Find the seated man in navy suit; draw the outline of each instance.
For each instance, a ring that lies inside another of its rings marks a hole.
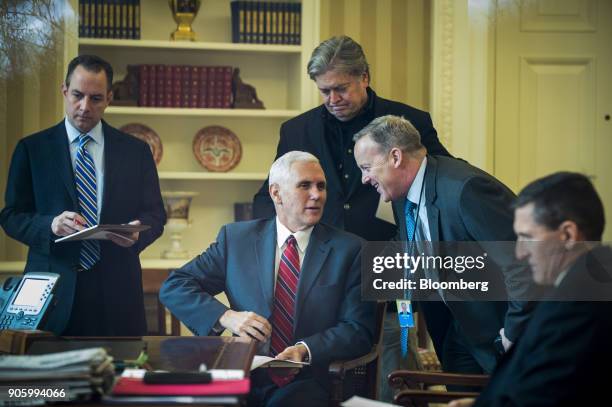
[[[167,308],[197,335],[219,334],[226,329],[238,336],[252,338],[260,342],[260,353],[297,361],[308,361],[310,366],[283,376],[277,369],[257,369],[252,376],[253,389],[249,400],[249,404],[274,406],[327,405],[329,401],[327,367],[332,360],[353,358],[369,352],[373,343],[375,304],[360,302],[360,262],[361,240],[356,236],[320,223],[326,196],[326,179],[317,158],[310,153],[294,151],[285,154],[275,161],[271,167],[269,192],[276,208],[276,216],[270,219],[234,223],[223,226],[216,240],[206,251],[170,275],[160,290],[160,298]],[[229,299],[229,307],[213,297],[224,291]]]
[[[582,174],[561,172],[534,181],[519,193],[515,207],[514,228],[518,237],[516,256],[529,262],[535,283],[552,288],[549,296],[537,305],[524,333],[500,361],[487,386],[476,401],[470,399],[456,400],[450,406],[587,406],[601,404],[601,400],[608,399],[609,376],[597,367],[612,366],[612,301],[612,249],[600,244],[605,222],[603,205],[591,182]]]

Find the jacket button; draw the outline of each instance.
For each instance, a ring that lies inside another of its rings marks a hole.
[[[349,203],[345,203],[344,205],[344,209],[347,210],[351,209],[350,208],[350,204]]]

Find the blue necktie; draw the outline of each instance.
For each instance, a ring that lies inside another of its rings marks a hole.
[[[418,205],[413,202],[406,200],[405,211],[406,228],[407,234],[407,239],[409,242],[415,240],[416,222],[414,211]]]
[[[87,134],[80,134],[75,164],[75,180],[80,213],[87,222],[86,227],[97,225],[97,194],[95,165],[87,147],[88,142],[93,139]],[[87,270],[91,269],[100,259],[100,246],[98,241],[92,240],[83,240],[80,253],[79,262],[80,266]]]
[[[407,199],[405,206],[405,217],[406,223],[407,241],[411,242],[415,240],[416,224],[416,220],[414,212],[417,206],[418,205],[414,203]],[[408,327],[402,326],[400,329],[400,342],[402,357],[406,358],[408,350]],[[411,248],[411,245],[407,246]]]

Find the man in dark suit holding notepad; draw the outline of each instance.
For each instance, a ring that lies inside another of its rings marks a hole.
[[[101,118],[112,97],[112,66],[97,56],[81,55],[71,61],[62,90],[67,116],[57,125],[25,138],[17,144],[12,158],[5,197],[5,207],[0,213],[0,224],[8,235],[30,247],[25,272],[51,272],[61,275],[55,292],[56,303],[43,329],[66,335],[110,336],[143,335],[146,331],[139,253],[161,235],[166,218],[159,188],[158,176],[150,149],[146,144],[109,126]],[[89,240],[53,243],[59,238],[98,224],[122,224],[147,225],[150,229],[104,240]]]
[[[362,240],[354,235],[320,223],[326,199],[326,178],[317,158],[310,153],[293,151],[283,155],[271,166],[269,192],[276,208],[276,216],[268,219],[233,223],[223,227],[214,243],[203,253],[181,268],[173,272],[160,289],[160,300],[197,335],[219,334],[226,329],[236,335],[255,339],[261,343],[258,353],[282,359],[310,363],[296,374],[276,369],[256,369],[252,377],[253,387],[250,404],[273,406],[327,406],[329,402],[329,382],[327,370],[330,361],[357,357],[370,351],[373,341],[375,303],[362,303],[360,292],[360,257]],[[229,301],[229,307],[213,297],[224,291]]]

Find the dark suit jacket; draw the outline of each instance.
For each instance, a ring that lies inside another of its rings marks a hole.
[[[222,292],[226,293],[231,309],[237,311],[252,311],[269,320],[272,314],[273,304],[276,233],[275,217],[270,219],[242,222],[225,225],[220,231],[216,241],[207,250],[190,262],[170,275],[160,290],[160,298],[164,305],[197,335],[211,335],[212,329],[227,307],[212,296]],[[305,341],[311,351],[313,366],[322,368],[327,366],[331,360],[352,358],[369,352],[373,342],[374,320],[374,304],[360,302],[360,261],[361,241],[356,237],[323,224],[319,224],[314,227],[301,268],[296,299],[294,334],[295,341]]]
[[[496,254],[495,259],[498,263],[488,262],[486,271],[491,291],[506,293],[505,278],[512,287],[527,290],[531,285],[531,276],[526,268],[516,265],[512,250],[502,250],[489,242],[504,241],[514,241],[512,204],[515,198],[511,191],[493,177],[462,160],[448,157],[428,155],[424,182],[425,194],[424,198],[432,242],[476,241],[483,247],[474,255],[480,255],[484,252]],[[496,363],[496,353],[493,343],[500,329],[505,326],[506,337],[514,341],[523,329],[528,315],[527,303],[512,302],[510,309],[505,301],[482,302],[473,300],[449,301],[448,305],[454,318],[471,344],[473,354],[485,371],[491,371]],[[419,305],[425,314],[429,331],[437,351],[441,354],[442,345],[449,322],[432,311],[436,303],[421,301]],[[394,216],[399,228],[399,240],[406,241],[406,224],[404,214],[405,198],[393,202]]]
[[[589,293],[603,289],[602,285],[590,287],[590,279],[583,279],[584,273],[597,271],[597,274],[607,274],[607,297],[611,291],[612,267],[612,251],[608,248],[598,248],[596,258],[590,253],[578,259],[558,287],[554,289],[551,299],[540,303],[535,309],[524,333],[510,351],[503,357],[487,385],[476,402],[475,406],[524,406],[541,407],[606,405],[609,399],[610,376],[606,368],[612,365],[612,302],[598,301],[565,301],[577,293]]]
[[[327,198],[322,221],[371,241],[387,241],[396,234],[396,226],[375,217],[380,199],[379,195],[373,187],[361,184],[361,173],[353,159],[350,168],[343,168],[350,175],[351,183],[343,188],[343,182],[338,175],[337,166],[327,146],[324,123],[326,112],[325,107],[322,105],[285,122],[281,127],[276,159],[290,151],[297,150],[310,152],[319,159],[327,180]],[[429,114],[407,105],[378,97],[370,89],[370,95],[374,98],[372,119],[386,115],[402,116],[411,121],[421,135],[422,142],[431,154],[449,155],[448,151],[440,144]],[[268,190],[268,181],[266,181],[254,198],[254,217],[259,218],[266,218],[274,215],[274,208]]]
[[[79,212],[79,209],[65,124],[63,120],[55,126],[20,140],[16,147],[11,163],[5,198],[6,205],[0,214],[0,223],[8,235],[29,247],[25,272],[50,272],[60,274],[56,295],[57,303],[45,328],[59,334],[63,332],[73,309],[80,305],[73,302],[77,274],[73,269],[79,262],[80,242],[54,244],[56,237],[50,230],[53,218],[65,211]],[[129,135],[122,133],[103,122],[104,144],[104,196],[99,220],[100,224],[120,224],[139,218],[143,224],[152,226],[149,230],[141,233],[138,242],[130,248],[122,248],[109,241],[101,241],[101,258],[99,266],[102,275],[97,285],[88,288],[93,292],[104,292],[105,319],[100,321],[100,332],[107,335],[140,335],[146,332],[139,253],[161,235],[166,217],[161,197],[157,172],[149,147],[143,142]]]

